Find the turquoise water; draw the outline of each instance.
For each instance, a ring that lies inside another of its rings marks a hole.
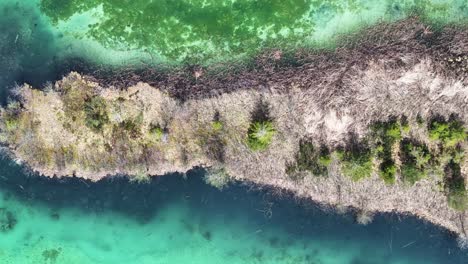
[[[13,62],[15,67],[25,66],[29,63],[41,62],[41,71],[55,67],[55,64],[61,64],[65,58],[79,58],[96,64],[117,65],[166,63],[173,64],[188,62],[197,64],[246,56],[267,47],[283,48],[299,46],[333,46],[333,41],[337,35],[348,32],[383,21],[393,21],[417,14],[429,23],[462,23],[468,20],[468,3],[464,0],[335,0],[331,1],[315,0],[183,0],[176,1],[158,0],[139,0],[135,1],[121,0],[2,0],[0,4],[0,19],[2,27],[6,27],[0,34],[0,42],[7,44],[3,49],[2,55],[13,56],[13,53],[3,53],[8,50],[20,52],[27,49],[31,56],[21,57],[23,63]]]
[[[41,88],[46,82],[56,80],[72,69],[85,69],[89,67],[144,67],[163,64],[176,65],[187,63],[192,64],[203,64],[221,60],[231,60],[251,55],[267,47],[286,49],[297,46],[334,47],[336,36],[382,21],[394,21],[416,13],[428,23],[466,23],[468,18],[468,2],[464,0],[335,0],[331,1],[313,0],[234,0],[183,0],[179,1],[145,0],[132,1],[124,0],[23,0],[0,0],[0,100],[5,103],[8,88],[26,82]]]
[[[266,191],[251,190],[248,186],[234,185],[222,192],[208,186],[201,180],[201,172],[194,171],[185,178],[180,175],[171,175],[158,178],[149,184],[140,185],[129,183],[122,177],[95,183],[86,182],[76,179],[60,181],[24,175],[19,167],[3,162],[1,168],[0,204],[2,224],[4,228],[7,210],[17,220],[12,229],[0,233],[0,263],[216,263],[286,263],[357,264],[449,264],[466,263],[468,252],[459,249],[454,238],[442,230],[414,218],[389,214],[377,216],[372,224],[364,227],[355,224],[350,214],[338,215],[329,210],[324,211],[309,201],[295,201],[288,195],[278,198]]]
[[[9,87],[26,82],[41,88],[46,82],[56,80],[72,69],[84,69],[91,67],[145,67],[159,65],[201,64],[250,56],[264,48],[271,47],[285,49],[298,46],[333,47],[337,36],[383,21],[392,21],[404,18],[412,14],[417,14],[429,23],[466,23],[468,18],[468,2],[464,0],[338,0],[331,1],[311,0],[239,0],[235,1],[221,0],[183,0],[179,1],[147,0],[130,1],[124,0],[88,0],[84,1],[44,0],[0,0],[0,98],[4,103]]]
[[[28,175],[18,166],[5,159],[0,164],[0,263],[65,263],[114,263],[259,263],[372,264],[467,263],[468,252],[458,248],[455,238],[443,230],[414,218],[389,214],[377,216],[374,222],[365,227],[355,224],[351,214],[338,215],[331,210],[322,210],[309,201],[297,201],[288,195],[281,198],[270,195],[268,190],[254,191],[248,186],[235,184],[222,192],[203,184],[201,171],[194,171],[186,177],[175,175],[155,178],[151,183],[141,185],[130,183],[124,178],[114,178],[96,183],[92,183],[77,179],[53,180]],[[59,78],[68,71],[86,64],[127,66],[148,63],[203,63],[212,59],[247,55],[274,44],[278,47],[294,46],[298,42],[314,45],[331,45],[334,36],[382,20],[393,20],[405,17],[417,7],[430,21],[459,22],[468,17],[468,4],[465,0],[445,1],[320,1],[316,0],[274,1],[177,1],[117,1],[82,1],[34,0],[26,1],[0,0],[0,100],[4,103],[11,88],[24,82],[40,87]],[[157,3],[151,9],[150,2]]]

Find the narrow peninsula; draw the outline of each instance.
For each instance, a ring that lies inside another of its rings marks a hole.
[[[207,168],[206,181],[220,189],[231,180],[251,182],[293,192],[298,196],[342,209],[350,207],[359,210],[358,221],[366,223],[374,212],[397,212],[413,214],[446,228],[462,237],[468,237],[468,142],[468,29],[453,26],[432,30],[414,18],[395,23],[378,25],[352,36],[344,37],[335,50],[264,50],[253,61],[239,65],[186,66],[162,72],[154,69],[86,74],[71,72],[61,80],[42,89],[36,89],[26,84],[17,88],[8,106],[1,110],[0,139],[7,153],[19,163],[25,163],[31,170],[50,177],[80,177],[96,181],[106,176],[127,175],[131,180],[144,181],[150,176],[187,171],[195,167]]]

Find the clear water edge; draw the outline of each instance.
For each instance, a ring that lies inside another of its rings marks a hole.
[[[7,179],[2,183],[0,207],[12,211],[19,221],[14,229],[0,236],[0,263],[331,263],[402,263],[465,263],[468,253],[459,249],[453,236],[442,229],[414,218],[389,214],[379,215],[368,227],[355,224],[351,214],[339,215],[332,211],[325,211],[309,201],[297,202],[289,196],[282,198],[276,197],[264,190],[250,191],[248,186],[234,185],[222,192],[204,184],[199,171],[191,172],[185,179],[180,175],[161,176],[149,184],[140,185],[128,183],[125,178],[108,179],[94,184],[76,179],[61,181],[16,175],[20,168],[10,165]],[[47,252],[58,251],[55,262],[47,258]]]

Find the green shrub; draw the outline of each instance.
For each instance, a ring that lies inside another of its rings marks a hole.
[[[12,132],[16,130],[18,128],[19,122],[19,118],[18,116],[11,113],[6,113],[5,112],[3,121],[4,119],[5,128],[8,132]]]
[[[459,164],[452,161],[450,161],[445,168],[444,184],[445,190],[447,196],[448,204],[454,209],[459,211],[463,211],[468,209],[468,196],[465,185],[466,184],[463,176],[461,173],[461,169]]]
[[[401,170],[401,176],[403,181],[408,183],[412,185],[413,184],[427,175],[427,168],[431,159],[431,156],[428,149],[426,145],[420,143],[413,140],[408,139],[404,139],[400,145],[400,154],[402,163]]]
[[[149,130],[149,133],[152,139],[156,140],[154,141],[158,141],[162,140],[162,139],[164,135],[164,130],[158,125],[152,125]]]
[[[255,151],[259,151],[265,149],[270,145],[274,135],[277,133],[271,121],[261,121],[259,122],[253,122],[250,126],[248,132],[248,136],[247,143],[250,148]]]
[[[143,120],[143,115],[141,112],[138,116],[132,119],[127,119],[120,123],[121,127],[129,134],[131,138],[136,138],[140,136],[141,136],[141,131]]]
[[[18,128],[21,115],[21,106],[19,102],[13,101],[8,103],[6,108],[4,112],[3,113],[2,119],[5,126],[6,131],[11,132],[15,131]]]
[[[90,128],[95,131],[100,131],[104,125],[108,123],[109,121],[107,110],[107,106],[105,100],[99,96],[95,96],[90,99],[86,101],[85,100],[84,109],[86,115],[85,120],[85,124]]]
[[[396,119],[392,119],[385,122],[375,122],[371,127],[372,132],[372,136],[376,143],[383,146],[385,148],[389,148],[394,143],[402,139],[401,127],[399,123]]]
[[[327,147],[326,151],[328,151],[325,153],[321,152],[318,160],[318,164],[322,166],[327,167],[331,164],[332,161],[331,156]]]
[[[220,121],[213,121],[211,125],[212,129],[214,132],[218,132],[222,131],[223,127],[223,123]]]
[[[204,151],[204,152],[209,159],[216,162],[223,163],[225,158],[225,147],[227,143],[224,131],[224,125],[221,119],[219,112],[216,112],[211,123],[208,124],[208,128],[206,125],[203,125],[197,130],[198,144]]]
[[[341,169],[343,174],[351,178],[352,180],[357,181],[367,177],[371,176],[373,169],[373,164],[372,159],[371,152],[368,148],[362,147],[357,148],[353,148],[346,150],[338,152],[338,156],[341,161]]]
[[[419,126],[421,126],[425,124],[425,120],[421,117],[422,116],[418,114],[416,117],[416,121]]]
[[[226,168],[209,168],[206,172],[204,179],[205,183],[206,183],[220,190],[227,186],[230,182],[230,178],[228,174],[225,169]]]
[[[408,126],[406,129],[409,130],[409,126],[406,121],[403,117],[401,122],[394,118],[388,121],[384,122],[377,122],[372,125],[372,137],[375,143],[376,147],[376,152],[377,156],[381,161],[379,168],[379,174],[384,181],[388,184],[393,184],[395,181],[395,177],[397,168],[393,159],[392,154],[392,149],[393,145],[402,139],[402,126],[399,124],[402,122],[406,126]]]
[[[387,184],[391,184],[395,183],[395,177],[397,169],[393,160],[391,159],[386,159],[388,160],[384,160],[380,165],[380,171],[379,173],[381,177]]]
[[[454,147],[458,144],[466,140],[467,134],[464,127],[462,123],[454,119],[447,121],[441,119],[439,120],[434,120],[430,123],[429,128],[429,133],[430,139],[439,141],[443,143],[447,147]]]
[[[329,149],[323,145],[319,149],[315,148],[311,141],[301,140],[298,153],[296,155],[296,159],[294,164],[289,165],[287,171],[289,176],[296,177],[298,176],[292,174],[297,174],[297,172],[309,171],[314,175],[320,176],[324,176],[328,175],[328,167],[331,162],[331,158]]]
[[[409,124],[409,122],[406,116],[402,116],[400,120],[400,122],[401,130],[406,133],[410,133],[409,132],[411,128]]]
[[[147,184],[151,182],[151,176],[145,172],[146,171],[142,169],[142,170],[133,175],[129,175],[129,178],[130,182],[140,184]]]
[[[423,178],[427,175],[425,171],[417,168],[417,167],[412,164],[402,164],[401,169],[402,180],[412,185],[416,182]]]

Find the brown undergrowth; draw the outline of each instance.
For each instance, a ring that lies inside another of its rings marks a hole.
[[[408,69],[414,66],[424,57],[431,57],[433,62],[433,72],[461,80],[466,86],[468,78],[468,28],[453,24],[436,30],[422,23],[416,16],[394,23],[382,23],[338,38],[336,48],[332,49],[297,48],[284,50],[272,49],[262,51],[252,59],[235,62],[231,61],[216,63],[204,66],[191,64],[169,67],[162,66],[141,68],[137,67],[129,67],[125,69],[94,68],[86,65],[75,65],[80,72],[85,72],[104,87],[126,88],[142,81],[165,91],[170,95],[183,101],[215,96],[225,93],[260,87],[261,89],[285,92],[293,86],[303,89],[325,83],[343,87],[343,78],[355,69],[361,70],[367,68],[372,60],[386,60],[386,67]]]

